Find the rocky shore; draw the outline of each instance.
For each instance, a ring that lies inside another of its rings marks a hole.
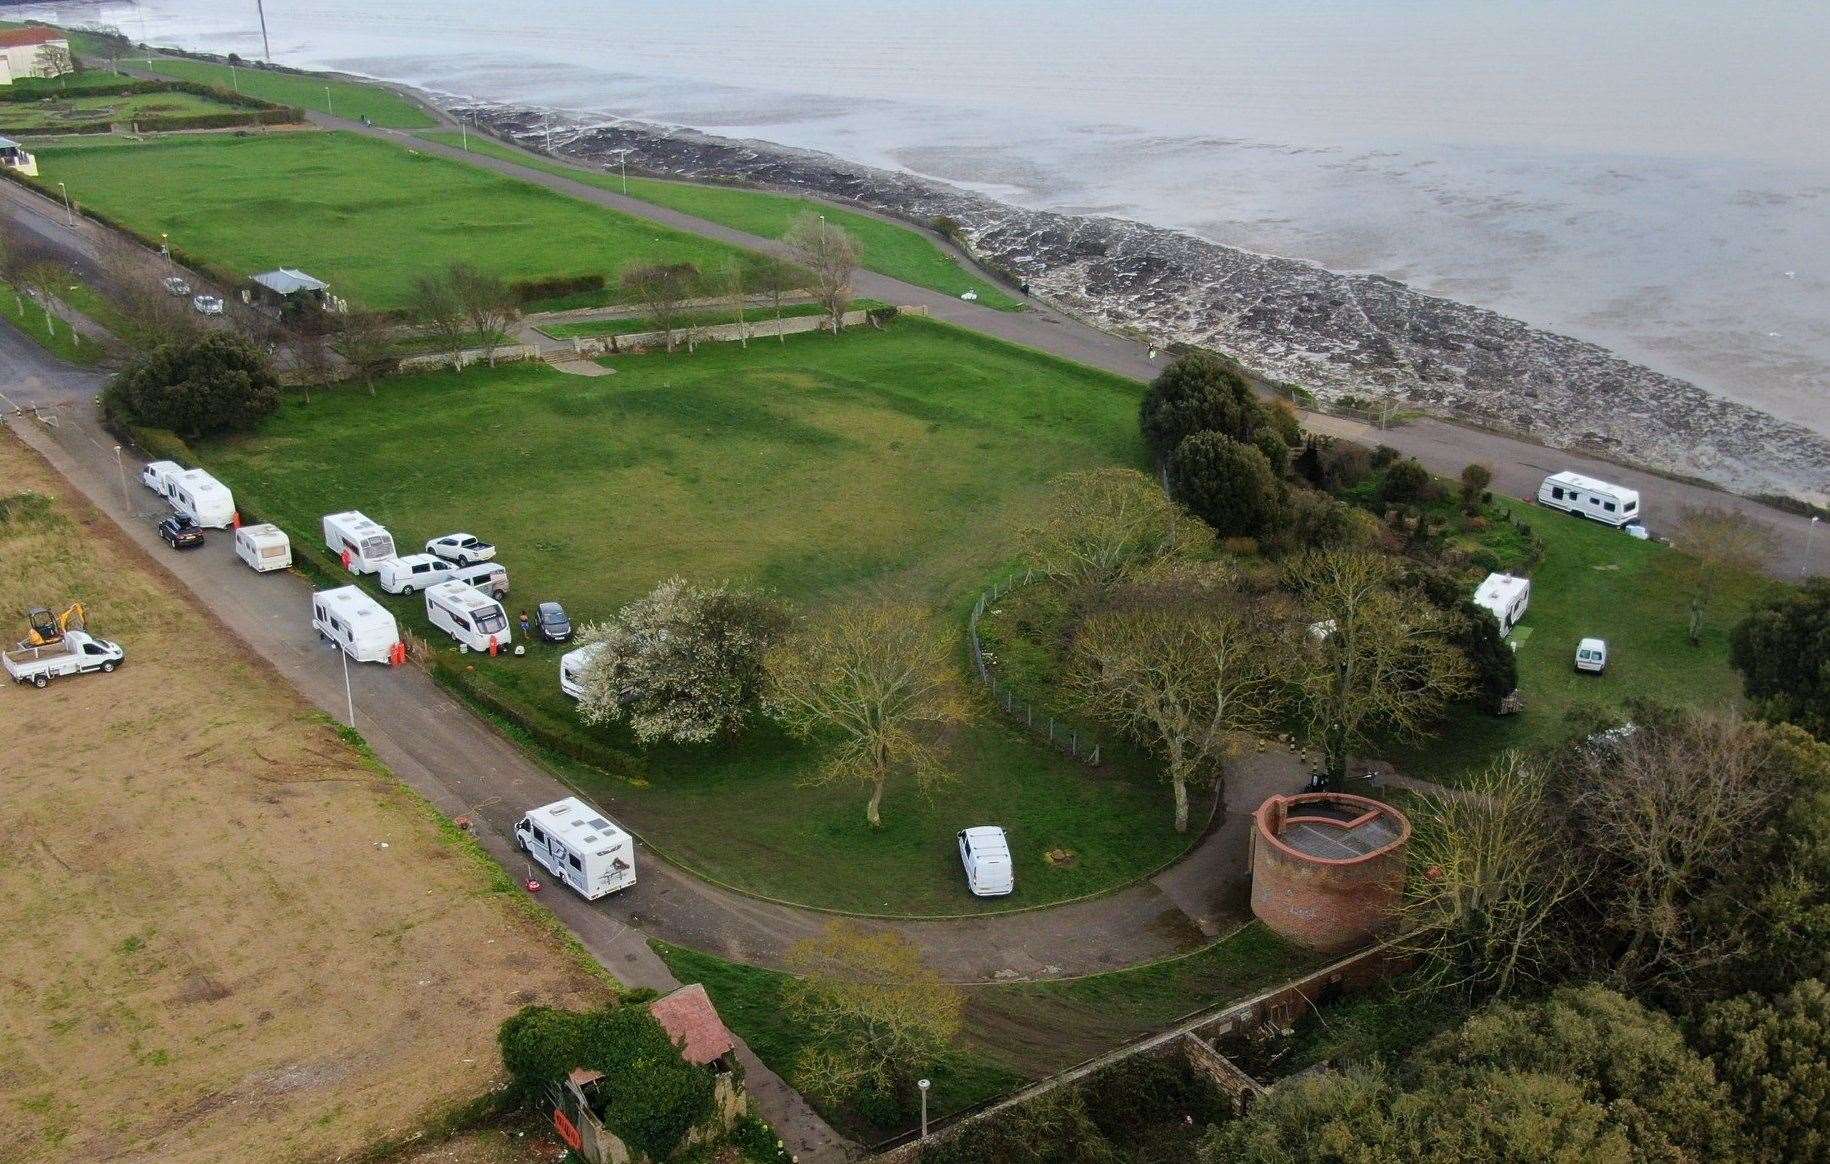
[[[1602,453],[1753,494],[1788,494],[1822,503],[1830,498],[1830,439],[1619,357],[1595,344],[1535,328],[1488,310],[1430,296],[1380,276],[1337,274],[1300,261],[1247,253],[1169,230],[1111,217],[1081,217],[1017,208],[956,188],[807,151],[634,122],[584,123],[553,117],[550,133],[552,154],[600,166],[627,152],[627,166],[654,175],[736,182],[836,199],[921,223],[951,218],[974,252],[988,263],[1030,283],[1035,292],[1100,326],[1219,349],[1266,379],[1292,385],[1331,405],[1393,405],[1514,430],[1549,445]],[[539,150],[548,144],[547,115],[539,110],[501,106],[453,106],[498,135]]]

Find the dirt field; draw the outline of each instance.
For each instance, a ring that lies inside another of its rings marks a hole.
[[[61,680],[43,691],[7,684],[0,692],[0,1078],[0,1160],[279,1161],[329,1159],[411,1131],[432,1116],[485,1092],[497,1078],[495,1025],[527,1000],[585,1005],[607,988],[515,895],[521,891],[393,779],[375,768],[80,502],[9,433],[0,432],[0,638],[19,638],[25,605],[85,599],[96,632],[124,643],[129,661],[118,673]]]

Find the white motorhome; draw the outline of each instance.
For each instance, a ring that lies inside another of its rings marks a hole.
[[[392,662],[401,640],[395,618],[374,599],[353,584],[338,588],[314,593],[312,599],[312,623],[315,628],[357,662]]]
[[[395,594],[412,593],[426,589],[435,584],[449,580],[457,568],[452,562],[428,553],[421,553],[388,559],[379,563],[376,572],[377,581],[385,591]]]
[[[561,656],[559,682],[562,693],[575,700],[582,698],[583,692],[581,685],[582,674],[592,659],[602,648],[602,643],[595,643],[567,652]]]
[[[148,462],[141,471],[140,478],[143,484],[162,498],[168,498],[168,481],[171,477],[184,472],[183,466],[176,462],[167,460]]]
[[[173,509],[178,513],[189,517],[200,527],[226,529],[234,522],[236,511],[230,490],[202,469],[189,469],[167,477],[167,497]]]
[[[1499,573],[1490,573],[1476,589],[1473,600],[1476,605],[1491,612],[1499,624],[1502,634],[1509,633],[1528,610],[1531,593],[1530,579]]]
[[[1617,527],[1641,520],[1640,499],[1637,491],[1571,472],[1562,472],[1547,477],[1540,486],[1537,497],[1539,505],[1562,510]]]
[[[586,803],[573,797],[528,811],[515,826],[516,841],[536,862],[590,901],[635,884],[636,876],[631,836]]]
[[[291,565],[292,557],[288,535],[270,522],[239,527],[236,532],[234,542],[235,552],[242,561],[258,573],[285,569]]]
[[[492,647],[505,648],[511,643],[512,636],[506,611],[498,601],[467,583],[459,581],[448,581],[433,585],[425,591],[426,613],[429,621],[472,650],[484,651]]]
[[[325,543],[330,550],[346,561],[347,568],[356,573],[374,573],[381,562],[397,556],[390,532],[358,511],[325,515],[322,520]]]

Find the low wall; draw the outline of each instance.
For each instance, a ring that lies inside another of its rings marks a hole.
[[[672,344],[712,342],[735,342],[829,330],[830,324],[827,316],[802,316],[677,329],[671,332]],[[600,337],[576,338],[570,341],[576,354],[590,356],[665,348],[671,333],[662,330]],[[873,312],[861,309],[845,312],[839,320],[842,328],[856,327],[870,321]],[[928,308],[911,306],[896,309],[898,315],[927,316]]]

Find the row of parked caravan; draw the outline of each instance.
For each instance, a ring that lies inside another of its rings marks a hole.
[[[234,529],[233,545],[238,558],[258,573],[284,569],[293,563],[288,535],[272,524],[241,525],[231,490],[202,469],[187,469],[173,461],[154,461],[142,467],[141,482],[170,505],[174,513],[159,523],[158,532],[174,549],[198,548],[205,544],[205,529]]]
[[[507,570],[494,561],[496,547],[469,534],[455,533],[427,540],[423,551],[401,556],[390,531],[357,510],[324,515],[322,525],[325,544],[352,573],[373,575],[382,589],[393,594],[423,593],[428,621],[471,651],[498,651],[509,647],[514,638],[502,600],[510,590]],[[313,626],[359,661],[398,662],[401,656],[399,629],[391,613],[353,584],[314,595]]]

